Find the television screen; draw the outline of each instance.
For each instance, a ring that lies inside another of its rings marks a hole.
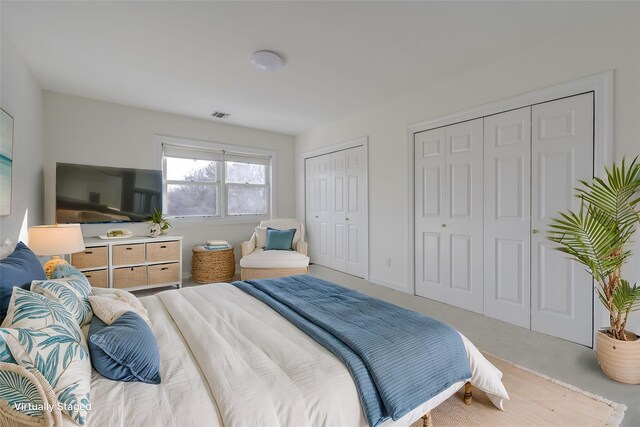
[[[137,222],[146,221],[156,208],[162,210],[162,172],[158,170],[147,170],[57,163],[56,172],[56,222],[61,223],[97,223],[120,222]]]

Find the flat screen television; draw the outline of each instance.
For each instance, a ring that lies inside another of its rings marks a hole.
[[[123,222],[139,222],[146,221],[156,208],[162,210],[162,172],[158,170],[150,170],[57,163],[56,168],[56,222],[61,223],[100,223]]]

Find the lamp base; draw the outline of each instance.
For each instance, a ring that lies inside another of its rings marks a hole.
[[[66,260],[62,259],[57,256],[53,256],[53,258],[45,263],[43,267],[46,275],[49,279],[51,276],[55,268],[58,264],[66,264],[67,262]]]

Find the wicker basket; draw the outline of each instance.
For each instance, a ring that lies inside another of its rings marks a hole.
[[[235,259],[233,247],[228,249],[218,250],[207,250],[201,246],[197,246],[192,249],[192,277],[195,282],[200,283],[206,283],[230,281],[233,277],[235,273]]]

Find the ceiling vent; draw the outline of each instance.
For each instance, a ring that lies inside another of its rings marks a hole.
[[[229,113],[225,113],[216,111],[212,113],[211,116],[218,119],[225,119],[229,117],[230,115]]]

